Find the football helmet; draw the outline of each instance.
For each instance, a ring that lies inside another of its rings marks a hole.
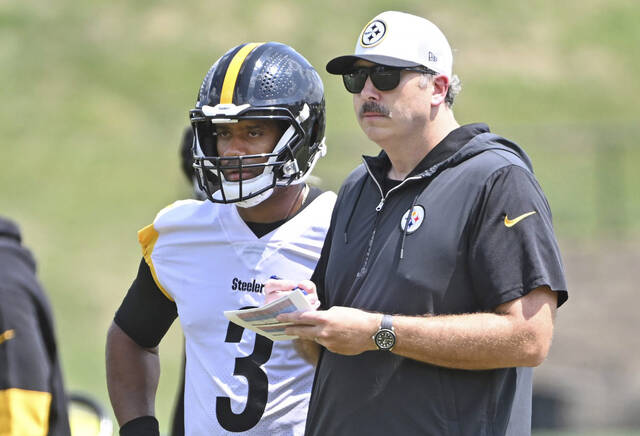
[[[214,63],[202,82],[195,107],[189,114],[195,140],[193,145],[194,169],[198,183],[210,201],[218,203],[235,203],[241,207],[253,207],[272,195],[274,187],[301,183],[308,177],[319,158],[325,155],[326,149],[324,137],[325,125],[325,106],[323,86],[320,76],[306,59],[289,46],[275,42],[242,44],[230,50]],[[272,152],[264,154],[227,157],[219,156],[216,142],[216,125],[239,122],[246,119],[255,119],[284,121],[287,126]],[[248,168],[262,167],[262,173],[250,179],[233,181],[226,180],[223,170],[234,170],[241,174]],[[262,163],[254,162],[267,159]]]

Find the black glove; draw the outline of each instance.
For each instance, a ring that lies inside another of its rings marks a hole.
[[[119,432],[120,436],[159,436],[159,424],[157,420],[154,416],[142,416],[129,421],[122,426]]]

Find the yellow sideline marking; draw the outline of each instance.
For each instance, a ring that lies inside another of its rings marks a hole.
[[[238,51],[231,61],[227,70],[225,76],[221,93],[220,102],[222,104],[231,104],[236,83],[239,71],[246,57],[256,48],[265,43],[248,43]]]

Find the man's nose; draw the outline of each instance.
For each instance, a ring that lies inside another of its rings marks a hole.
[[[380,92],[373,84],[370,77],[367,78],[363,87],[360,93],[361,98],[368,100],[378,100],[380,97]]]
[[[233,156],[241,156],[247,154],[246,142],[240,138],[238,136],[234,135],[226,141],[225,147],[223,147],[222,155],[226,157]]]

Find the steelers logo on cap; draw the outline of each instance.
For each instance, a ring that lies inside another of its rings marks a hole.
[[[400,227],[402,231],[406,231],[407,234],[410,234],[414,232],[421,226],[424,221],[425,215],[425,211],[423,207],[419,205],[417,205],[405,212],[400,222]]]
[[[386,33],[386,27],[385,23],[380,20],[374,20],[365,27],[362,33],[361,37],[360,42],[363,47],[371,47],[375,45],[380,42]]]

